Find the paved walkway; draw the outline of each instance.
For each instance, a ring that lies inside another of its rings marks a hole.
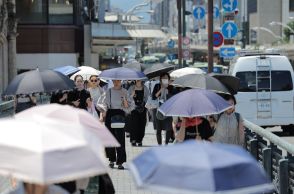
[[[110,175],[114,184],[115,188],[117,194],[158,194],[156,193],[144,190],[139,190],[137,189],[134,181],[128,169],[127,168],[127,163],[125,166],[125,170],[119,170],[115,168],[110,170]],[[127,160],[129,162],[136,156],[143,152],[144,150],[157,145],[155,132],[153,128],[153,126],[151,122],[149,122],[146,128],[146,131],[142,147],[133,147],[129,142],[129,138],[126,138],[126,142]]]

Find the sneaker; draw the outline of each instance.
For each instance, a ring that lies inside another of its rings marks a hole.
[[[119,164],[118,167],[119,170],[124,170],[124,166],[121,164]]]
[[[126,132],[126,137],[129,138],[130,137],[130,133],[128,132]]]
[[[137,144],[139,147],[142,147],[142,142],[141,142]]]
[[[110,162],[109,165],[110,168],[114,168],[114,162]]]

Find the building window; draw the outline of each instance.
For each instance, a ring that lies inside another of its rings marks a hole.
[[[72,0],[49,0],[49,24],[73,24],[73,5]]]
[[[294,11],[294,0],[289,0],[289,11]]]
[[[73,0],[16,0],[16,13],[18,18],[20,18],[19,24],[73,24],[74,22],[74,11]]]
[[[47,0],[16,0],[16,13],[18,18],[20,18],[20,19],[19,23],[24,24],[46,24],[47,22]]]

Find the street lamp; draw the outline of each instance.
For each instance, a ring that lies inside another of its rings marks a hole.
[[[278,39],[282,39],[282,37],[275,34],[274,32],[267,28],[263,27],[252,27],[252,29],[256,31],[257,30],[259,30],[257,29],[265,31],[271,34],[274,38]]]

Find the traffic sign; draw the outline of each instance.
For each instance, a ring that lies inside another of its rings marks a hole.
[[[236,52],[235,47],[221,47],[219,51],[219,53],[220,57],[227,58],[233,58],[236,54]]]
[[[238,28],[236,24],[234,22],[230,21],[226,22],[225,22],[222,27],[221,31],[225,39],[230,39],[236,36],[238,32]]]
[[[185,45],[189,45],[190,43],[190,38],[188,37],[183,37],[183,44]]]
[[[190,59],[190,51],[188,50],[183,50],[183,51],[182,55],[183,53],[183,59],[186,60]]]
[[[218,7],[216,6],[214,6],[213,14],[214,18],[219,18],[220,12]]]
[[[199,19],[203,19],[205,15],[205,9],[203,7],[199,6],[197,7],[195,7],[194,11],[193,9],[193,14],[195,18],[199,20]]]
[[[213,35],[213,45],[214,47],[218,47],[222,45],[224,40],[223,35],[219,32],[214,32]]]
[[[167,56],[170,61],[173,61],[176,57],[176,55],[174,54],[168,54]]]
[[[224,21],[234,21],[235,17],[235,13],[225,13],[224,16]]]
[[[234,45],[235,40],[233,39],[224,39],[224,45]]]
[[[172,40],[169,40],[167,44],[168,48],[174,48],[175,46],[175,41],[171,39]]]
[[[236,0],[222,0],[222,8],[223,8],[225,12],[232,12],[236,10],[234,9],[236,9],[238,5],[238,1]]]

